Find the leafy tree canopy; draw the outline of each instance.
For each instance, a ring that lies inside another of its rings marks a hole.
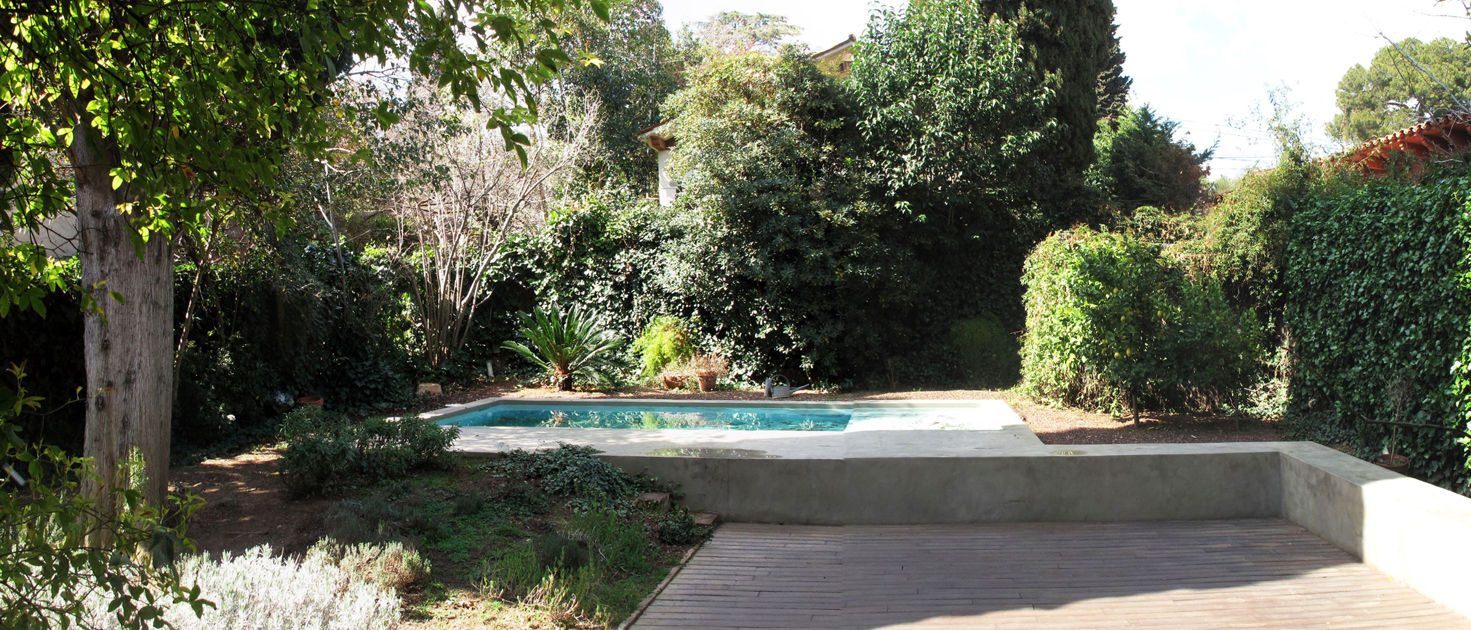
[[[752,14],[735,11],[725,11],[716,14],[706,21],[696,23],[683,34],[687,45],[695,48],[697,58],[707,59],[715,56],[739,54],[749,52],[777,53],[800,32],[800,28],[788,22],[785,16],[761,13]]]
[[[276,175],[285,143],[308,154],[322,149],[323,122],[315,113],[334,98],[330,84],[358,59],[375,58],[381,66],[403,61],[415,72],[436,76],[453,93],[489,110],[491,123],[509,144],[526,142],[515,126],[532,118],[536,109],[530,85],[549,76],[569,58],[559,47],[556,15],[584,4],[582,0],[463,0],[411,3],[391,1],[228,2],[87,0],[9,2],[8,27],[0,35],[5,71],[0,80],[0,101],[10,114],[3,119],[4,198],[14,209],[4,220],[26,228],[69,209],[79,171],[55,168],[78,135],[91,137],[114,158],[103,170],[108,188],[120,191],[139,242],[195,224],[203,213],[222,209],[222,199],[251,198]],[[481,82],[503,97],[487,103],[479,100]],[[7,281],[0,296],[12,296],[20,287]],[[387,107],[378,112],[382,124],[395,121]],[[587,0],[605,13],[604,1]],[[38,267],[47,264],[38,258],[27,258]]]
[[[1210,157],[1212,150],[1197,151],[1194,145],[1174,136],[1180,124],[1160,116],[1146,105],[1126,108],[1112,126],[1105,124],[1094,139],[1098,159],[1089,173],[1089,180],[1103,190],[1118,209],[1126,212],[1145,205],[1164,207],[1179,211],[1190,208],[1202,194],[1202,182],[1209,170],[1203,165]]]
[[[1057,192],[1050,203],[1063,206],[1079,194],[1082,173],[1094,160],[1092,140],[1100,114],[1100,96],[1106,99],[1104,105],[1116,108],[1121,90],[1126,95],[1128,87],[1122,74],[1122,55],[1113,29],[1114,9],[1112,0],[975,0],[983,14],[994,14],[1017,22],[1029,57],[1039,69],[1056,77],[1055,94],[1047,110],[1058,122],[1058,129],[1047,138],[1049,161],[1055,170],[1048,188]]]
[[[596,98],[603,113],[583,163],[582,181],[589,187],[627,186],[642,193],[650,189],[655,176],[655,162],[636,136],[638,131],[660,120],[660,104],[678,88],[685,58],[676,48],[663,20],[661,4],[656,0],[617,0],[611,7],[612,20],[606,22],[589,15],[582,15],[569,22],[570,33],[565,39],[569,49],[586,54],[598,61],[573,65],[563,72],[552,93],[553,109],[548,122],[558,133],[567,131],[565,113],[578,109],[572,100],[590,97]]]
[[[719,340],[721,354],[732,358],[734,371],[743,376],[765,376],[777,371],[827,378],[839,373],[840,353],[881,331],[852,312],[877,299],[872,287],[881,267],[904,255],[872,232],[877,205],[862,201],[862,186],[853,167],[852,112],[837,82],[800,55],[771,56],[755,52],[713,59],[696,70],[688,86],[670,99],[666,111],[679,119],[679,144],[670,168],[685,186],[678,199],[676,224],[681,236],[666,243],[665,270],[659,281],[697,325]]]
[[[380,68],[399,66],[434,78],[454,95],[478,106],[506,144],[518,147],[529,141],[517,127],[535,119],[534,87],[571,59],[561,47],[559,19],[588,5],[606,19],[606,0],[449,0],[409,3],[398,0],[265,0],[254,2],[203,2],[196,0],[5,0],[0,7],[8,28],[0,29],[0,103],[9,112],[0,123],[5,204],[12,206],[9,222],[29,228],[74,208],[82,236],[82,283],[96,309],[85,318],[88,416],[85,454],[95,460],[103,489],[123,483],[111,476],[130,449],[140,449],[146,462],[147,500],[161,502],[167,482],[172,351],[172,238],[272,189],[288,146],[306,155],[320,155],[327,146],[323,109],[334,100],[333,82],[361,59],[373,59]],[[3,258],[44,278],[51,264],[36,247],[4,247]],[[0,302],[19,303],[35,286],[9,282],[26,275],[5,273]],[[377,111],[379,124],[390,125],[396,116],[387,106]]]
[[[995,228],[995,217],[1014,213],[1031,216],[1029,187],[1051,169],[1042,153],[1061,123],[1047,114],[1058,95],[1059,76],[1038,72],[1029,60],[1018,24],[983,14],[972,0],[928,0],[901,12],[882,10],[875,15],[853,65],[852,88],[861,111],[859,124],[875,176],[916,218],[967,234]]]
[[[1412,125],[1453,109],[1465,109],[1471,102],[1471,43],[1440,38],[1426,42],[1410,38],[1381,48],[1366,69],[1361,63],[1349,69],[1340,80],[1337,90],[1337,102],[1340,112],[1328,126],[1329,134],[1342,142],[1356,144]]]

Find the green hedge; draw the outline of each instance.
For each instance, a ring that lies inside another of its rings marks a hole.
[[[1468,490],[1467,414],[1471,412],[1471,233],[1471,177],[1462,172],[1430,178],[1418,183],[1382,181],[1335,187],[1325,186],[1292,216],[1286,253],[1285,320],[1293,357],[1286,422],[1300,436],[1326,442],[1354,444],[1368,457],[1390,446],[1410,457],[1415,476],[1461,491]],[[1396,420],[1452,429],[1402,427],[1398,429],[1366,422]]]
[[[1147,409],[1212,409],[1239,402],[1254,375],[1261,355],[1259,326],[1252,311],[1235,314],[1216,285],[1191,278],[1178,263],[1162,255],[1159,248],[1132,235],[1082,228],[1054,235],[1038,245],[1025,264],[1027,327],[1022,348],[1022,371],[1025,389],[1037,396],[1070,405],[1113,412]]]

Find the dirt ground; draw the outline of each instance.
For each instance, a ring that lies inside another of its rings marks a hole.
[[[1137,424],[1130,418],[1116,418],[1109,415],[1049,407],[1008,395],[1002,395],[1036,435],[1046,444],[1196,443],[1203,442],[1247,442],[1276,441],[1284,439],[1277,421],[1246,417],[1197,414],[1142,414]]]
[[[334,501],[330,498],[298,499],[291,496],[276,473],[279,459],[277,451],[266,449],[227,458],[207,460],[196,465],[177,468],[172,471],[171,484],[176,492],[193,493],[205,499],[206,503],[190,520],[188,534],[200,551],[236,553],[266,543],[285,553],[302,554],[327,531],[327,514]]]

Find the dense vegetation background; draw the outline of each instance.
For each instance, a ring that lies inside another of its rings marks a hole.
[[[563,43],[576,63],[534,88],[540,117],[520,152],[427,77],[357,85],[327,108],[328,151],[287,151],[265,205],[238,199],[231,212],[177,237],[174,296],[177,340],[174,449],[191,452],[226,451],[266,435],[296,396],[320,394],[331,409],[362,415],[409,401],[414,383],[536,372],[502,344],[517,337],[518,316],[539,306],[579,304],[630,343],[626,364],[643,363],[655,329],[679,335],[681,355],[718,355],[736,380],[757,381],[771,375],[841,387],[1006,387],[1019,383],[1039,397],[1126,414],[1148,408],[1282,415],[1302,436],[1412,454],[1423,476],[1462,489],[1467,480],[1460,354],[1468,321],[1462,305],[1464,178],[1457,163],[1366,184],[1309,161],[1287,134],[1279,167],[1245,177],[1224,194],[1204,185],[1210,151],[1177,139],[1177,124],[1146,104],[1127,104],[1128,83],[1108,1],[929,0],[874,14],[848,76],[821,69],[788,43],[793,28],[774,16],[723,14],[680,35],[667,32],[655,0],[613,2],[609,20],[569,14]],[[30,388],[49,403],[20,419],[30,438],[75,447],[81,441],[81,334],[80,299],[58,291],[33,308],[0,318],[0,361],[28,364]],[[1351,140],[1445,111],[1420,81],[1393,80],[1391,48],[1369,68],[1351,69],[1343,84],[1385,85],[1340,95],[1344,112],[1334,131]],[[670,208],[652,202],[655,156],[635,135],[662,120],[677,139],[671,170],[682,191]],[[1364,103],[1387,99],[1425,104],[1425,109],[1366,123]],[[1409,42],[1435,68],[1466,52],[1460,42]],[[1365,417],[1441,427],[1377,425]]]

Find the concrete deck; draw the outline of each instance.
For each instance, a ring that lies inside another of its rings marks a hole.
[[[1471,621],[1362,563],[1300,527],[1279,518],[1223,521],[826,527],[737,524],[723,525],[637,621],[634,629],[699,628],[1471,628]]]

